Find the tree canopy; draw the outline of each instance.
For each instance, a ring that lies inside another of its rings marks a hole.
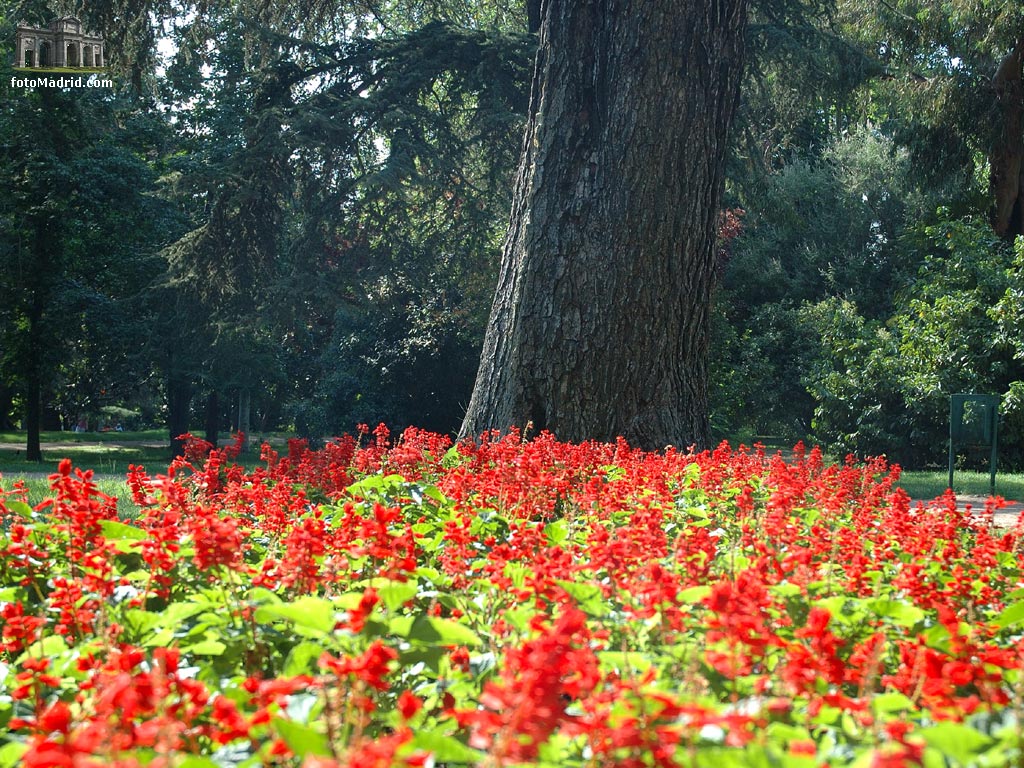
[[[320,438],[378,421],[455,432],[469,403],[513,204],[515,175],[530,114],[531,71],[542,25],[542,3],[499,0],[305,0],[301,2],[102,0],[84,7],[34,0],[11,5],[1,21],[7,47],[18,19],[40,24],[72,12],[105,35],[115,88],[68,90],[12,87],[8,55],[4,57],[0,133],[1,292],[0,426],[43,427],[103,422],[102,409],[120,408],[137,422],[166,424],[171,434],[205,429],[209,437],[246,425],[255,433],[281,428]],[[946,397],[961,388],[1002,394],[1008,461],[1019,460],[1021,325],[1019,303],[1022,125],[1020,6],[1007,0],[939,2],[935,0],[759,0],[750,3],[738,108],[726,150],[722,202],[706,196],[702,218],[720,233],[711,254],[708,412],[711,438],[809,438],[858,453],[882,452],[918,465],[942,460]],[[652,67],[669,55],[653,46]],[[651,173],[665,164],[647,151]]]

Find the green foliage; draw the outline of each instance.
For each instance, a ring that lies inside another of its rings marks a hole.
[[[891,333],[878,321],[866,321],[852,302],[831,298],[803,308],[801,315],[811,332],[820,340],[820,350],[803,373],[804,384],[815,400],[813,428],[815,435],[825,440],[834,452],[862,452],[892,456],[896,460],[906,460],[908,456],[897,453],[908,431],[916,428],[913,416],[907,410],[896,380],[899,374],[897,348]]]
[[[1015,395],[1024,372],[1011,340],[1016,337],[1007,319],[1012,314],[1006,297],[1012,295],[1019,270],[1012,264],[1012,252],[986,225],[975,219],[942,219],[935,225],[920,228],[920,244],[930,249],[916,279],[903,291],[896,311],[886,322],[864,319],[855,304],[830,300],[806,309],[805,316],[821,339],[822,356],[806,375],[806,383],[816,399],[815,430],[839,449],[864,454],[883,453],[912,465],[944,462],[948,431],[949,395],[961,392],[994,393],[1004,395],[1000,455],[1012,466],[1021,461],[1021,410]]]
[[[835,141],[815,158],[796,159],[766,179],[764,193],[748,203],[742,234],[730,244],[728,261],[718,299],[720,315],[714,364],[716,426],[724,436],[746,427],[759,434],[781,435],[793,440],[806,437],[822,420],[813,416],[815,409],[847,408],[844,399],[860,389],[836,382],[823,389],[807,385],[808,372],[821,366],[821,337],[835,334],[848,305],[854,305],[874,319],[886,318],[892,310],[896,293],[912,276],[914,253],[903,246],[901,238],[909,222],[921,215],[926,199],[907,179],[907,155],[879,133],[862,129]],[[844,360],[835,369],[835,376],[853,376],[851,366],[862,363],[843,353]],[[818,315],[808,315],[804,306],[827,302]],[[865,350],[875,343],[873,331],[862,342]]]
[[[206,199],[208,207],[194,210],[194,229],[168,250],[171,292],[196,312],[167,318],[192,329],[191,359],[172,360],[183,378],[217,393],[250,386],[264,417],[280,401],[303,433],[318,435],[350,429],[356,421],[387,421],[397,426],[415,423],[447,432],[457,425],[472,379],[508,202],[508,180],[517,155],[531,41],[525,35],[432,21],[417,25],[381,9],[375,23],[297,38],[270,26],[250,30],[251,40],[233,34],[242,6],[213,9],[178,34],[181,49],[168,71],[167,92],[192,136],[173,183],[179,199]],[[214,42],[209,56],[185,56],[198,34]],[[480,23],[473,13],[461,22]]]
[[[133,304],[141,289],[160,269],[154,250],[172,231],[174,215],[152,196],[155,178],[152,160],[154,121],[131,104],[94,89],[70,91],[42,88],[5,94],[0,113],[0,231],[0,378],[16,393],[23,406],[31,392],[47,392],[53,414],[70,419],[131,398],[147,373],[132,352],[148,331]]]
[[[1022,15],[1020,4],[1011,0],[903,0],[891,3],[867,3],[860,0],[840,0],[837,14],[846,36],[871,51],[884,72],[870,87],[871,118],[910,152],[914,174],[935,190],[945,189],[946,202],[958,215],[987,207],[983,192],[971,183],[993,143],[1004,128],[989,84],[1002,59],[1019,38]]]

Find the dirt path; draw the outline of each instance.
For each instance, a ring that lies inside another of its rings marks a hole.
[[[993,517],[993,522],[997,527],[1006,528],[1014,528],[1024,511],[1024,503],[1017,501],[1012,502],[996,511]],[[984,513],[988,496],[962,495],[957,497],[958,509],[965,509],[969,507],[972,513],[979,516]],[[927,506],[936,502],[932,500],[913,499],[912,508],[922,505]]]

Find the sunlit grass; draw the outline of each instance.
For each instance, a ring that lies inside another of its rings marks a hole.
[[[123,476],[94,475],[93,480],[100,492],[117,500],[118,516],[125,520],[132,519],[138,515],[140,509],[133,503],[130,490]],[[27,502],[34,507],[53,495],[48,478],[38,475],[11,474],[0,470],[0,489],[10,490],[19,482],[24,484],[28,492]]]
[[[948,487],[948,471],[903,471],[899,485],[915,499],[931,499],[942,495]],[[990,477],[988,472],[955,471],[953,490],[958,495],[967,495],[988,496],[990,491]],[[995,492],[1006,499],[1024,501],[1024,474],[1014,473],[998,473],[996,477]]]
[[[170,449],[139,446],[126,447],[101,445],[88,445],[60,448],[54,448],[43,445],[43,462],[30,462],[25,459],[24,451],[0,450],[0,474],[51,474],[56,471],[60,460],[68,457],[76,468],[91,469],[96,473],[122,476],[128,471],[129,465],[141,465],[153,472],[162,472],[170,461]]]
[[[42,443],[126,443],[142,441],[152,443],[168,443],[168,434],[166,429],[152,429],[152,430],[116,432],[118,431],[98,432],[94,431],[78,433],[67,431],[42,431],[40,438]],[[13,432],[0,432],[0,444],[23,444],[27,441],[25,432],[17,431]]]

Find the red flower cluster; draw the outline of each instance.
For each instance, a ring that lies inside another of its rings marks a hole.
[[[133,467],[127,480],[140,514],[131,522],[117,519],[116,504],[66,461],[52,478],[53,498],[29,511],[22,492],[0,497],[0,700],[0,746],[26,766],[175,765],[185,754],[274,765],[363,766],[477,762],[613,766],[702,764],[731,749],[733,763],[766,764],[811,756],[820,763],[919,764],[935,759],[935,722],[978,731],[968,749],[994,764],[1020,755],[991,733],[1003,710],[1021,706],[1022,528],[995,530],[989,517],[968,515],[950,496],[912,510],[907,494],[893,487],[900,471],[879,460],[828,465],[818,451],[797,446],[792,457],[724,446],[704,453],[645,453],[623,443],[566,445],[545,434],[526,442],[516,433],[454,444],[447,438],[410,429],[396,440],[381,426],[314,451],[292,440],[285,457],[264,445],[261,466],[248,472],[227,452],[197,442],[161,476]]]

